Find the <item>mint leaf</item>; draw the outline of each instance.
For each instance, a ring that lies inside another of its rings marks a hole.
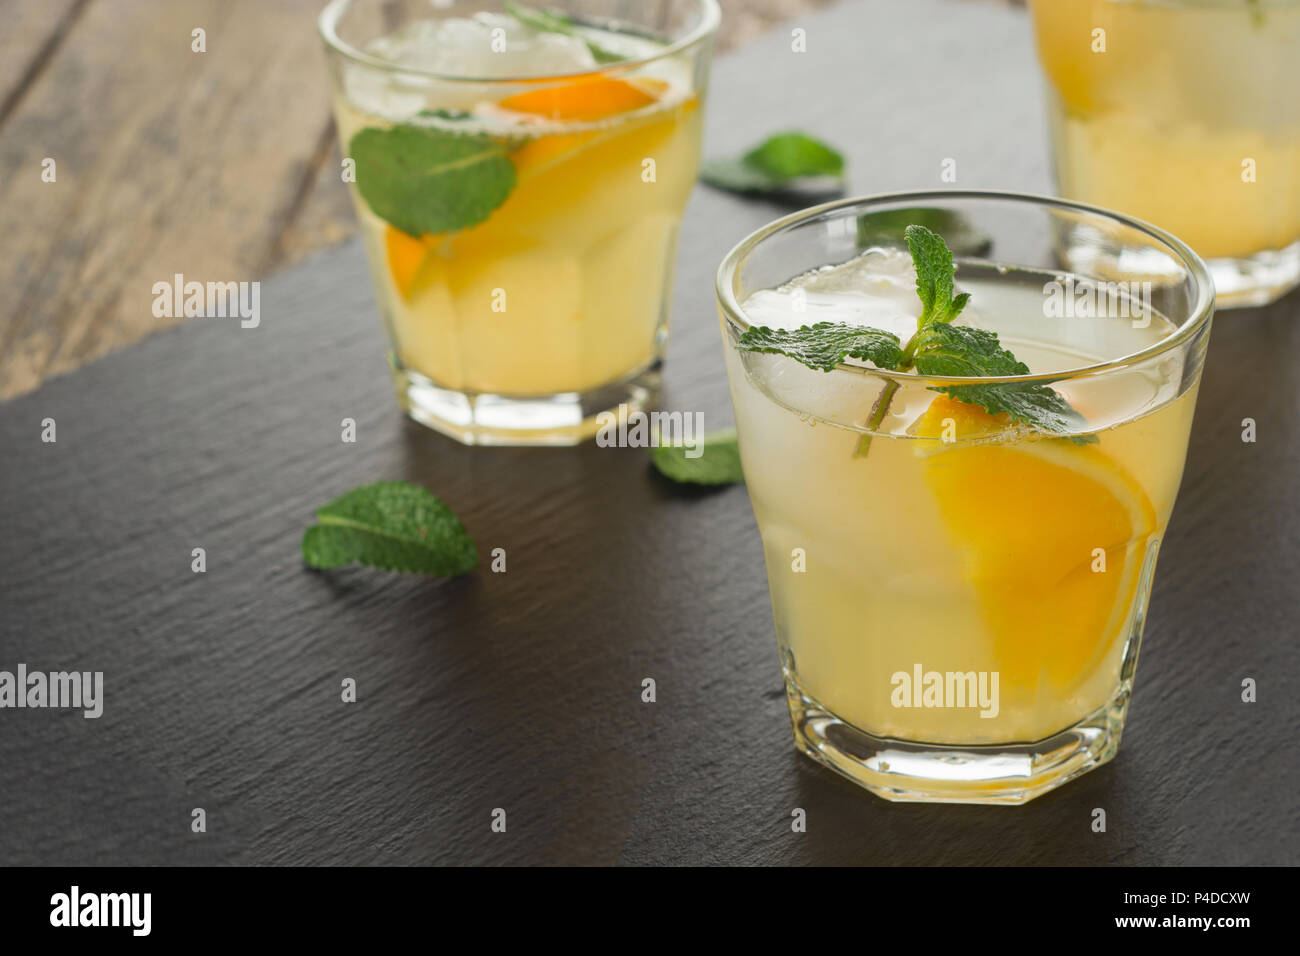
[[[1013,383],[979,384],[968,385],[934,386],[930,390],[946,394],[957,400],[982,407],[991,414],[1008,414],[1014,422],[1047,433],[1061,434],[1076,430],[1087,423],[1084,417],[1073,408],[1064,397],[1049,386],[1037,383]],[[1072,443],[1083,445],[1098,442],[1096,434],[1066,435]]]
[[[808,176],[842,176],[845,164],[843,156],[830,146],[806,134],[799,132],[787,132],[772,136],[743,156],[743,161],[747,166],[777,179],[785,180]]]
[[[1004,383],[987,385],[935,386],[931,390],[944,393],[957,400],[981,406],[993,414],[1008,413],[1014,422],[1048,433],[1065,433],[1079,428],[1086,420],[1057,392],[1048,386],[1035,383]],[[1095,435],[1070,436],[1078,445],[1098,441]]]
[[[739,338],[736,347],[742,351],[783,354],[813,369],[830,372],[848,357],[870,361],[882,369],[899,369],[903,354],[898,337],[886,331],[840,323],[823,322],[793,330],[773,329],[761,326],[748,329]]]
[[[1007,376],[1029,374],[1031,369],[1000,344],[997,334],[990,331],[938,323],[919,331],[914,366],[923,375],[953,377]],[[1007,413],[1016,422],[1050,433],[1060,433],[1078,429],[1086,421],[1060,394],[1049,386],[1038,383],[1006,383],[936,386],[930,390],[944,393],[957,400],[981,406],[993,414]]]
[[[771,193],[781,191],[788,184],[758,170],[747,167],[739,157],[732,159],[709,159],[702,162],[700,169],[700,177],[703,182],[726,191],[743,194],[748,193]]]
[[[725,190],[743,193],[768,193],[815,185],[817,181],[824,181],[837,190],[842,189],[845,164],[842,154],[828,145],[804,133],[788,132],[772,136],[740,157],[708,160],[702,164],[701,177],[706,183]]]
[[[355,164],[357,189],[376,215],[400,229],[414,236],[457,231],[480,223],[505,201],[516,184],[515,171],[503,145],[482,134],[464,135],[421,126],[401,125],[385,129],[366,127],[353,136],[348,151]]]
[[[964,326],[933,324],[918,331],[913,365],[924,375],[956,377],[1000,376],[1030,374],[1030,369],[1009,351],[1001,346],[998,335],[990,331]]]
[[[570,18],[507,1],[504,8],[509,15],[535,30],[566,35],[583,40],[597,63],[609,63],[623,61],[626,57],[603,46],[579,32]]]
[[[351,491],[316,511],[319,524],[307,528],[302,541],[303,560],[310,566],[324,569],[357,563],[392,571],[448,577],[473,571],[478,561],[476,547],[456,515],[426,488],[395,481],[370,484]]]
[[[657,446],[649,449],[653,465],[662,475],[676,482],[706,485],[741,484],[744,480],[738,448],[736,432],[733,428],[707,434],[700,439],[703,454],[696,458],[687,457],[688,448],[682,444]]]
[[[923,311],[918,321],[918,329],[933,323],[949,323],[962,311],[970,297],[968,292],[953,297],[955,268],[952,255],[942,238],[923,226],[912,224],[905,229],[905,237],[915,266],[917,291],[923,306]]]

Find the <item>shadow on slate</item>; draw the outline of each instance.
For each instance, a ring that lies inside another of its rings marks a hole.
[[[1295,863],[1295,653],[1300,522],[1294,356],[1300,353],[1300,299],[1220,318],[1213,337],[1182,494],[1161,560],[1128,734],[1117,762],[1021,809],[903,806],[878,801],[792,752],[759,541],[744,489],[678,494],[649,472],[641,450],[468,450],[405,421],[394,408],[361,247],[352,243],[264,284],[262,327],[247,331],[226,320],[194,321],[1,406],[0,666],[105,671],[103,717],[26,710],[0,713],[0,864],[215,863]],[[732,154],[780,127],[801,126],[846,148],[854,193],[933,185],[942,159],[956,157],[963,187],[1048,188],[1038,83],[1024,16],[992,6],[918,2],[840,6],[804,20],[809,53],[793,55],[780,29],[718,64],[710,109],[710,154]],[[298,541],[316,507],[353,486],[399,477],[430,486],[462,516],[486,561],[473,577],[440,582],[355,569],[322,575],[301,567]],[[730,421],[712,293],[712,271],[728,247],[778,210],[700,188],[684,225],[665,407],[703,411],[709,429]],[[865,95],[896,80],[921,53],[945,70],[903,97]],[[1240,681],[1260,680],[1260,703],[1240,704]],[[58,443],[39,442],[42,418],[57,419]],[[340,443],[342,418],[357,419],[358,443]],[[1092,808],[1107,809],[1109,832],[1091,833]],[[508,833],[490,833],[490,812],[507,809]],[[190,572],[192,548],[207,549],[207,574]],[[486,570],[495,547],[507,550],[507,573]],[[808,811],[808,833],[790,832],[792,808]],[[344,677],[357,680],[358,703],[339,702]],[[1240,442],[1244,417],[1258,421],[1259,442]],[[640,702],[643,678],[657,680],[658,703]],[[193,808],[207,811],[207,833],[190,833]],[[751,108],[759,82],[765,109]]]

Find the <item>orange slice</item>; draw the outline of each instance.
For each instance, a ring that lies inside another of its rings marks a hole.
[[[667,82],[648,78],[623,80],[606,77],[587,77],[568,83],[536,89],[506,97],[497,104],[506,110],[557,120],[588,121],[597,120],[649,106],[658,100],[668,88]]]
[[[385,246],[390,275],[403,299],[409,302],[420,267],[429,251],[431,237],[417,238],[391,226],[387,226],[385,234]]]
[[[1143,488],[1097,445],[1076,445],[1064,440],[1030,439],[927,445],[926,479],[983,610],[1004,688],[1032,694],[1040,690],[1058,695],[1084,683],[1123,631],[1130,615],[1144,559],[1158,527],[1156,512]],[[940,396],[913,428],[919,438],[938,438],[955,430],[957,438],[997,433],[1006,423],[980,408]]]
[[[909,431],[920,437],[940,439],[945,442],[974,437],[1001,434],[1007,427],[1010,418],[1005,415],[992,415],[980,406],[953,399],[940,393]]]

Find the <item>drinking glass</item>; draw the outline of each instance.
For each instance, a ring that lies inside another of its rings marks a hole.
[[[1058,191],[1064,196],[1112,208],[1175,233],[1209,262],[1219,305],[1266,305],[1300,283],[1300,95],[1300,3],[1295,0],[1030,0],[1039,57],[1046,79],[1051,142]]]
[[[1180,239],[1125,216],[1070,201],[998,192],[938,191],[843,200],[783,217],[741,241],[722,261],[715,285],[744,473],[764,549],[779,651],[797,748],[884,798],[933,802],[1023,803],[1114,757],[1123,731],[1156,560],[1180,483],[1213,309],[1213,288],[1205,264]],[[903,234],[907,224],[925,225],[945,239],[954,252],[956,288],[972,295],[956,323],[994,331],[1031,373],[983,378],[941,377],[883,370],[850,358],[826,373],[784,356],[738,349],[746,330],[839,322],[883,328],[905,340],[921,309]],[[1081,416],[1060,436],[1023,427],[940,391],[973,384],[1005,391],[1049,385]]]
[[[574,444],[596,433],[599,414],[623,405],[634,411],[654,400],[665,347],[679,221],[698,170],[702,109],[718,12],[715,0],[547,0],[546,10],[474,0],[334,0],[319,18],[332,82],[337,125],[380,310],[390,340],[390,362],[399,403],[413,418],[467,444]]]

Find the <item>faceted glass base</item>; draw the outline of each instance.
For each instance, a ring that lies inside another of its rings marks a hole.
[[[1242,259],[1206,259],[1215,285],[1216,304],[1220,307],[1248,307],[1268,305],[1300,284],[1300,240],[1283,249],[1259,253],[1251,257]]]
[[[398,402],[412,419],[468,445],[527,446],[569,446],[579,444],[595,435],[602,425],[599,416],[606,411],[615,414],[640,411],[652,405],[659,390],[661,364],[659,360],[619,381],[589,391],[537,396],[504,396],[486,393],[470,393],[441,388],[418,372],[402,367],[394,356],[389,355]]]
[[[1036,742],[965,747],[914,742],[877,737],[844,722],[801,691],[793,676],[786,672],[786,686],[797,749],[886,800],[904,802],[996,804],[1021,805],[1112,759],[1118,750],[1129,699],[1130,684],[1126,681],[1109,704],[1047,739]]]

